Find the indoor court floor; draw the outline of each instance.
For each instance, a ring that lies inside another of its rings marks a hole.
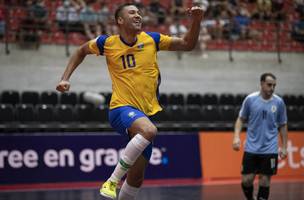
[[[144,186],[140,192],[137,199],[140,200],[244,200],[244,198],[239,184],[212,185],[206,184],[201,185],[184,186]],[[100,196],[97,188],[91,188],[89,189],[80,189],[58,190],[48,190],[28,191],[0,192],[0,200],[107,200]],[[304,184],[303,180],[298,182],[273,182],[271,189],[270,200],[304,200]]]

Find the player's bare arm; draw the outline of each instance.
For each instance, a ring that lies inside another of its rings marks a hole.
[[[279,129],[279,130],[281,138],[282,145],[281,149],[279,153],[279,155],[281,159],[285,159],[287,156],[287,146],[288,136],[287,131],[288,127],[287,129],[287,124],[282,125]]]
[[[200,7],[196,6],[189,9],[187,11],[189,15],[190,15],[192,19],[190,27],[188,31],[183,38],[173,37],[169,50],[174,51],[191,51],[195,46],[198,40],[200,29],[200,24],[203,17],[203,9]]]
[[[57,84],[56,89],[57,90],[61,92],[64,92],[69,91],[70,85],[69,79],[73,72],[81,63],[86,56],[86,55],[91,54],[90,50],[89,49],[89,43],[87,42],[81,46],[75,51],[71,57],[65,70],[63,74],[59,83]]]
[[[235,123],[234,130],[233,142],[232,144],[233,150],[238,151],[240,150],[240,144],[241,146],[240,138],[240,134],[242,129],[243,123],[243,119],[239,117],[238,117]]]

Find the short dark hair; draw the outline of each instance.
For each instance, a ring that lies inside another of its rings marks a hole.
[[[273,78],[275,80],[276,80],[276,76],[273,74],[269,72],[265,73],[263,73],[260,78],[260,82],[265,82],[267,76],[269,76]]]
[[[125,7],[129,6],[133,6],[138,7],[133,3],[124,3],[126,4],[122,4],[118,6],[115,12],[115,16],[114,14],[115,18],[115,22],[117,23],[118,22],[118,18],[121,16],[121,12]]]

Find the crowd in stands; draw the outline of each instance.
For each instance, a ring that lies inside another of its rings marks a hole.
[[[133,2],[140,8],[143,18],[144,30],[151,31],[157,31],[168,34],[175,35],[181,35],[186,32],[188,23],[187,18],[186,9],[193,5],[197,5],[204,6],[209,5],[202,23],[202,28],[199,48],[204,51],[206,48],[210,49],[214,49],[214,44],[218,44],[215,49],[219,47],[223,49],[227,48],[227,41],[246,41],[245,49],[255,41],[261,41],[261,46],[267,50],[275,50],[275,30],[280,27],[281,35],[281,43],[289,43],[297,48],[301,51],[304,51],[303,43],[304,39],[304,0],[215,0],[211,1],[201,0],[132,0],[128,1],[114,0],[4,0],[0,2],[0,37],[4,35],[5,21],[8,26],[7,27],[12,33],[11,40],[20,42],[25,41],[41,41],[45,43],[49,43],[55,39],[60,44],[64,44],[65,40],[65,34],[74,33],[76,34],[68,35],[68,39],[73,43],[79,44],[87,40],[92,39],[101,34],[117,34],[117,29],[113,17],[113,13],[115,9],[120,3],[129,2]],[[263,41],[268,43],[263,46]],[[7,10],[7,18],[4,16]]]

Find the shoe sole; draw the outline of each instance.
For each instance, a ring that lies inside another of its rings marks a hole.
[[[115,198],[106,194],[102,192],[100,192],[100,196],[101,195],[109,199],[115,199]]]

